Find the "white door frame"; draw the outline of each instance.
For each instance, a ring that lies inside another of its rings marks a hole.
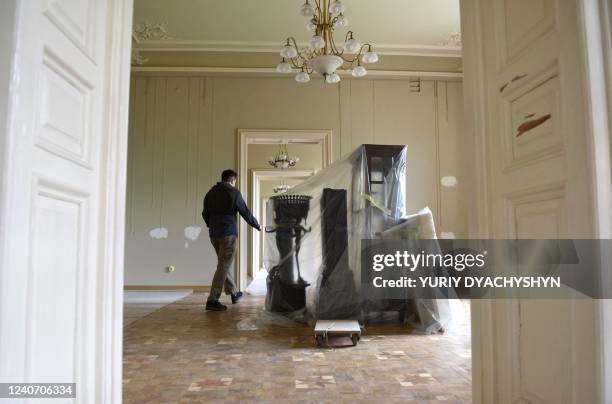
[[[260,206],[260,183],[262,180],[289,179],[307,179],[317,172],[313,169],[294,170],[252,169],[250,181],[252,185],[252,192],[248,192],[247,199],[252,207],[253,211],[259,214],[265,206]],[[251,270],[249,275],[254,279],[258,275],[260,268],[260,250],[261,234],[257,234],[252,239],[250,245]]]
[[[264,129],[237,129],[237,152],[236,157],[238,177],[238,183],[243,192],[247,192],[250,186],[247,169],[248,155],[248,145],[253,144],[279,144],[286,142],[299,144],[301,143],[318,144],[322,144],[322,164],[323,168],[327,167],[332,162],[332,130],[294,130]],[[239,226],[239,247],[236,256],[236,278],[240,289],[245,289],[247,280],[247,270],[249,263],[247,255],[248,239],[254,235],[255,230],[249,231],[245,222],[241,220]]]
[[[104,367],[100,370],[101,402],[122,403],[123,329],[123,305],[125,226],[129,108],[130,70],[131,61],[133,0],[111,0],[109,27],[107,69],[107,91],[104,97],[108,100],[105,129],[106,139],[104,153],[107,163],[103,194],[105,198],[106,211],[101,213],[105,219],[103,227],[105,245],[102,272],[104,277],[101,281],[101,298],[105,302],[103,315],[104,321],[102,353]]]
[[[612,140],[612,6],[608,0],[583,0],[582,6],[584,37],[584,42],[588,44],[587,49],[587,78],[591,117],[592,121],[592,142],[591,147],[593,162],[593,188],[596,192],[595,198],[596,210],[599,220],[597,224],[599,238],[612,239],[612,174],[611,151],[610,147]],[[599,306],[599,311],[601,324],[599,335],[602,357],[602,366],[601,395],[603,403],[612,403],[612,384],[608,382],[612,377],[612,341],[610,337],[612,333],[612,299],[605,300],[601,299]],[[602,285],[612,285],[612,273],[602,273]],[[600,258],[605,262],[612,262],[612,252],[606,251],[607,255]]]
[[[490,219],[489,208],[491,198],[489,192],[489,164],[487,160],[486,123],[485,118],[486,114],[483,100],[485,99],[482,32],[479,13],[480,0],[462,0],[461,5],[461,21],[464,82],[464,128],[466,137],[470,143],[468,148],[473,154],[468,160],[468,174],[473,179],[468,181],[470,199],[468,215],[469,238],[486,239],[490,237]],[[488,300],[473,300],[470,305],[471,315],[472,381],[472,399],[474,403],[495,403],[495,381],[493,377],[494,361],[494,338],[492,302]]]
[[[579,14],[581,18],[582,40],[585,50],[583,64],[585,93],[589,104],[584,106],[591,123],[588,134],[591,164],[594,211],[597,217],[597,238],[612,239],[612,196],[610,144],[612,137],[612,41],[609,37],[612,32],[612,9],[606,0],[579,0]],[[490,170],[487,151],[485,100],[482,30],[480,23],[480,10],[483,0],[461,0],[461,21],[463,44],[465,130],[470,142],[471,157],[468,161],[472,179],[469,218],[470,227],[469,232],[471,238],[490,238],[491,219],[489,211],[491,183],[488,174]],[[473,403],[495,402],[497,390],[494,369],[495,352],[493,304],[492,300],[474,300],[471,306],[472,330],[472,353]],[[612,333],[612,300],[599,301],[600,323],[600,347],[593,347],[603,353],[601,365],[600,395],[602,403],[612,403],[612,385],[605,382],[612,377],[612,341],[609,337]],[[609,279],[612,275],[603,273],[602,277]],[[610,263],[611,256],[603,257]]]

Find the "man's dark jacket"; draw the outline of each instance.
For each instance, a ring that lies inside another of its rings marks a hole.
[[[260,225],[248,208],[240,192],[229,184],[224,182],[219,182],[209,190],[204,199],[202,216],[208,227],[210,237],[223,237],[231,235],[237,235],[236,212],[240,214],[248,224],[257,229],[260,229]]]

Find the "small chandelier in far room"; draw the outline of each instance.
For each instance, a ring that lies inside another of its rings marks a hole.
[[[275,168],[286,169],[286,168],[295,166],[299,161],[299,157],[289,157],[286,143],[283,143],[279,146],[279,150],[275,156],[269,158],[268,163]]]
[[[273,188],[273,192],[276,194],[285,193],[291,189],[293,187],[288,185],[283,181],[280,182],[282,183],[274,187]]]
[[[372,45],[368,43],[362,44],[355,38],[353,31],[348,31],[344,39],[344,45],[339,49],[334,40],[334,29],[348,26],[348,19],[344,16],[345,6],[340,0],[312,0],[314,5],[307,0],[300,8],[300,15],[308,18],[306,30],[313,32],[308,47],[300,50],[294,37],[289,37],[280,52],[282,60],[277,66],[277,71],[281,73],[291,73],[295,67],[299,71],[294,79],[299,83],[305,83],[310,81],[310,74],[317,72],[323,76],[326,83],[333,84],[338,83],[341,79],[337,72],[339,69],[350,70],[353,77],[362,77],[367,74],[367,70],[362,64],[374,63],[378,62],[378,54],[372,50]]]

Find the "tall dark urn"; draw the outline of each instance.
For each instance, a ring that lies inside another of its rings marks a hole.
[[[298,257],[303,234],[311,230],[303,226],[308,214],[311,196],[301,195],[279,195],[271,198],[273,202],[276,227],[265,231],[276,233],[276,242],[279,253],[279,263],[270,270],[267,280],[266,308],[271,311],[284,313],[296,311],[306,307],[306,288],[310,285],[301,277]]]

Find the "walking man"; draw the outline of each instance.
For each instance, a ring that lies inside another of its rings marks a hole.
[[[261,231],[260,225],[248,208],[241,194],[235,187],[237,175],[235,171],[229,169],[222,172],[221,180],[209,190],[204,199],[204,205],[202,215],[209,229],[209,235],[217,256],[217,266],[212,283],[211,291],[206,304],[206,310],[213,311],[223,311],[228,308],[219,302],[222,291],[231,296],[232,304],[236,304],[243,294],[237,290],[233,277],[230,272],[236,248],[237,228],[236,213],[238,212],[249,225]]]

